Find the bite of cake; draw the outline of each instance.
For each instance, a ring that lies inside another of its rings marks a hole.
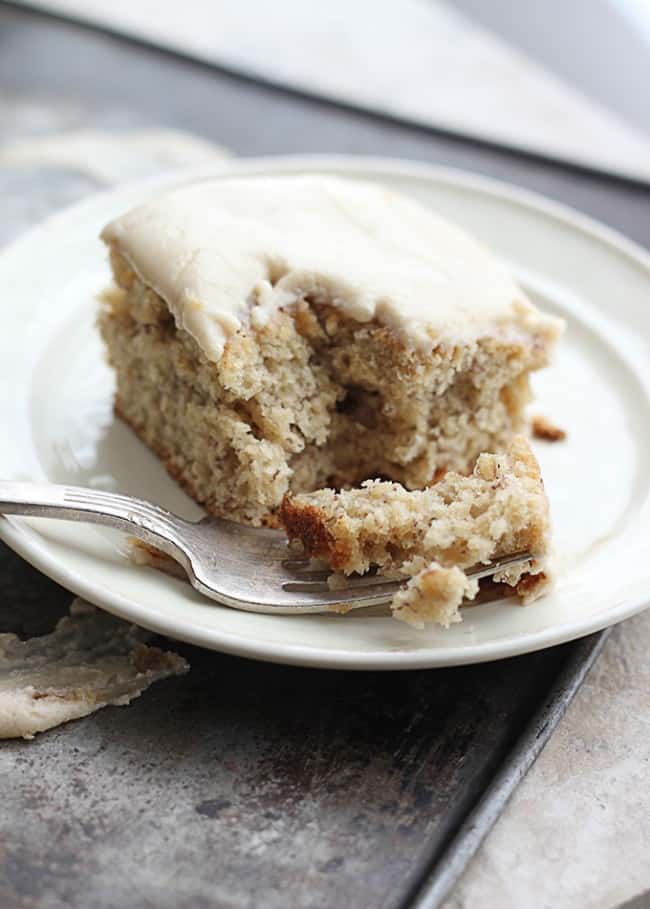
[[[503,454],[480,454],[470,477],[449,471],[440,481],[422,490],[410,491],[393,482],[367,481],[358,489],[336,491],[329,489],[285,498],[279,515],[289,538],[300,540],[306,556],[323,559],[336,571],[345,575],[362,574],[373,568],[390,577],[415,579],[393,599],[393,615],[413,623],[436,622],[447,625],[460,619],[459,606],[463,598],[472,599],[478,591],[478,585],[463,573],[467,570],[515,553],[530,553],[531,559],[496,575],[494,579],[508,585],[526,603],[542,593],[548,579],[547,565],[550,530],[548,503],[537,462],[525,438],[517,435]]]

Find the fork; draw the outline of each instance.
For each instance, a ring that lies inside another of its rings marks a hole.
[[[347,588],[332,590],[326,583],[331,570],[315,567],[312,560],[293,554],[285,535],[278,531],[251,527],[209,516],[193,523],[145,500],[91,488],[40,483],[0,481],[0,513],[59,519],[104,525],[128,533],[177,561],[185,571],[192,586],[201,593],[227,606],[251,612],[274,614],[320,613],[389,603],[403,581],[390,580],[371,573],[349,579]],[[467,576],[480,579],[532,559],[530,552],[519,552],[470,569]]]

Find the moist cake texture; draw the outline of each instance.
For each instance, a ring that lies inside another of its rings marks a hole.
[[[474,597],[478,587],[463,574],[463,570],[518,552],[530,552],[532,560],[500,573],[495,579],[511,586],[526,603],[536,597],[546,585],[550,528],[547,500],[537,462],[525,438],[517,435],[503,454],[480,454],[470,477],[450,472],[437,483],[423,490],[408,491],[400,484],[369,480],[359,489],[336,491],[329,489],[284,498],[279,517],[290,539],[299,539],[307,556],[325,559],[334,570],[343,574],[364,573],[375,566],[380,573],[393,577],[415,578],[392,604],[395,616],[410,621],[437,621],[443,624],[458,620],[458,607],[463,597]]]
[[[435,623],[446,627],[461,620],[460,607],[464,599],[474,599],[478,591],[478,581],[470,579],[459,567],[443,568],[437,562],[433,562],[409,579],[405,586],[394,595],[392,603],[392,615],[398,619],[419,628],[423,628],[426,623]]]
[[[104,295],[99,325],[117,378],[116,410],[163,460],[169,471],[208,512],[252,524],[274,523],[284,495],[315,491],[326,485],[344,487],[383,476],[413,490],[425,487],[448,470],[468,472],[480,451],[501,449],[522,426],[530,372],[546,365],[562,326],[535,308],[488,252],[464,233],[408,199],[379,186],[326,177],[224,178],[187,186],[161,196],[109,224],[102,234],[109,247],[115,283]]]

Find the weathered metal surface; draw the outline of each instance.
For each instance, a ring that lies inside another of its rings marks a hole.
[[[0,750],[0,906],[91,906],[363,906],[396,905],[436,853],[440,852],[484,789],[570,652],[570,647],[486,666],[396,674],[316,671],[254,663],[175,644],[193,667],[188,677],[162,682],[127,709],[112,708],[39,737],[34,743],[6,743]],[[44,632],[64,609],[67,595],[4,548],[0,560],[1,627]],[[25,624],[15,618],[31,604]]]

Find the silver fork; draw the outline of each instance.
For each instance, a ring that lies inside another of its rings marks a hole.
[[[332,571],[315,567],[309,559],[292,554],[285,536],[279,531],[255,528],[212,517],[205,517],[197,522],[188,521],[152,503],[136,498],[89,488],[41,483],[0,481],[0,513],[60,519],[98,524],[124,531],[170,556],[183,567],[191,583],[199,592],[225,605],[245,611],[272,614],[322,613],[345,607],[357,608],[388,603],[402,582],[388,580],[372,574],[350,578],[347,588],[331,590],[326,579]],[[469,570],[468,575],[480,579],[531,559],[528,552],[520,552]]]

